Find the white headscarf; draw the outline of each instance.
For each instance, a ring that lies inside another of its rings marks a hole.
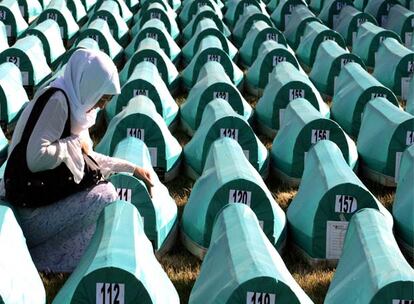
[[[74,135],[79,135],[95,124],[97,112],[97,110],[88,111],[93,108],[103,95],[109,94],[111,95],[120,94],[121,91],[117,69],[110,57],[101,51],[97,50],[81,49],[77,49],[72,55],[66,65],[63,76],[59,77],[49,85],[59,88],[65,91],[69,99],[71,118],[71,133]]]

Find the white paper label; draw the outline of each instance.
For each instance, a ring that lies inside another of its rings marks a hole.
[[[124,304],[125,302],[125,284],[111,283],[96,283],[96,304]]]
[[[221,92],[213,92],[213,99],[219,98],[223,99],[227,101],[229,101],[229,92],[219,91]]]
[[[381,27],[385,27],[387,23],[388,20],[388,16],[386,15],[382,15],[381,18]]]
[[[356,42],[357,32],[353,32],[352,35],[352,45],[354,45],[355,40]]]
[[[19,6],[19,9],[23,17],[25,17],[25,11],[23,6]]]
[[[314,144],[322,140],[329,140],[330,131],[328,130],[324,130],[312,129],[311,142],[313,144]]]
[[[249,160],[249,150],[243,150],[243,152],[247,160]]]
[[[397,184],[398,180],[399,172],[400,167],[401,159],[403,153],[401,152],[396,152],[395,169],[395,176],[394,180]]]
[[[228,128],[221,128],[220,131],[220,138],[227,137],[231,138],[237,141],[238,139],[238,134],[239,130],[238,129]]]
[[[153,167],[156,167],[157,165],[157,148],[155,147],[148,147],[149,152],[151,160],[151,163]]]
[[[414,144],[414,131],[407,131],[406,138],[406,145],[409,146],[413,144]]]
[[[284,17],[285,21],[285,28],[289,22],[290,18],[291,18],[291,14],[290,13],[288,14],[289,13],[285,14],[285,19]]]
[[[145,56],[144,61],[149,62],[150,62],[155,65],[157,65],[157,58],[153,57],[146,57]]]
[[[220,55],[210,54],[208,55],[207,56],[207,61],[215,61],[220,63],[221,61],[221,57]]]
[[[353,59],[349,58],[342,58],[341,61],[341,68],[342,68],[347,64],[351,62],[354,62]]]
[[[0,20],[5,20],[6,19],[7,15],[6,11],[0,10]]]
[[[157,40],[158,42],[158,34],[154,33],[150,33],[152,32],[146,34],[146,36],[147,38],[151,38]]]
[[[414,304],[414,300],[407,300],[393,299],[392,302],[392,304]]]
[[[278,35],[274,33],[267,33],[266,36],[266,41],[271,40],[278,42]]]
[[[127,128],[127,137],[134,137],[139,139],[143,141],[145,140],[145,129],[133,128]]]
[[[157,12],[151,12],[150,15],[150,19],[161,19],[161,13]]]
[[[301,89],[289,89],[289,101],[291,101],[298,98],[305,98],[305,90]]]
[[[143,95],[148,97],[149,93],[149,91],[144,89],[134,89],[133,92],[133,96],[136,96]]]
[[[387,98],[387,95],[383,93],[372,93],[371,96],[371,100],[376,98],[379,97]]]
[[[132,196],[132,191],[131,189],[123,188],[117,188],[118,198],[118,199],[123,200],[129,202],[131,202]]]
[[[251,205],[251,192],[249,191],[241,190],[237,190],[231,189],[229,192],[229,203],[240,203],[245,204],[249,206]]]
[[[348,222],[342,221],[327,221],[326,236],[326,259],[339,259],[342,253],[343,246],[344,240],[348,226]]]
[[[6,25],[6,29],[7,37],[11,37],[11,26],[10,25]]]
[[[336,15],[337,14],[333,15],[333,28],[336,29],[339,23],[339,15],[340,14]]]
[[[145,219],[142,215],[141,217],[142,223],[143,228],[145,225]]]
[[[351,196],[345,195],[336,195],[335,204],[335,212],[338,213],[352,213],[356,211],[357,209],[357,202],[356,198]]]
[[[59,27],[60,31],[60,35],[62,39],[64,35],[64,28],[63,27]]]
[[[412,47],[411,46],[413,34],[412,32],[406,32],[405,35],[405,46],[408,48]]]
[[[22,71],[21,73],[22,79],[22,84],[26,86],[29,85],[29,72]]]
[[[409,86],[411,79],[411,77],[402,77],[401,80],[401,95],[402,99],[406,100],[408,97]]]
[[[285,112],[286,109],[279,109],[279,128],[281,128],[284,122],[284,118]]]
[[[53,13],[49,12],[46,14],[46,18],[49,19],[51,19],[55,21],[57,21],[58,18],[56,13]]]
[[[264,228],[264,221],[260,221],[259,219],[259,225],[263,231]]]
[[[251,292],[247,292],[246,300],[246,304],[275,304],[276,296],[275,294],[269,293]]]
[[[7,58],[6,56],[6,61],[14,64],[18,67],[20,68],[20,57],[14,56],[8,56]]]
[[[277,65],[279,63],[286,61],[286,57],[282,56],[273,56],[273,67]]]

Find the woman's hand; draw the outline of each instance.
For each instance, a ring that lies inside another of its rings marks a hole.
[[[149,171],[144,168],[140,167],[136,166],[138,167],[135,167],[133,175],[144,182],[151,197],[152,197],[152,188],[154,185],[151,179],[151,175]]]

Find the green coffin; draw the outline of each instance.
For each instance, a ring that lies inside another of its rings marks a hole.
[[[274,11],[272,12],[271,17],[272,20],[276,26],[278,28],[281,30],[285,30],[285,26],[289,21],[291,17],[291,14],[293,10],[296,6],[302,5],[306,5],[306,3],[302,0],[281,0]]]
[[[169,126],[174,122],[177,117],[179,108],[175,101],[171,95],[168,88],[160,76],[160,72],[154,64],[148,61],[142,61],[136,65],[132,73],[125,84],[121,87],[121,94],[113,97],[109,104],[105,108],[107,119],[110,120],[123,109],[133,97],[141,95],[148,97],[152,102],[154,104],[157,111]]]
[[[293,49],[297,49],[302,37],[305,30],[307,24],[314,21],[322,23],[309,9],[306,5],[298,5],[294,7],[291,13],[291,16],[286,23],[285,26],[284,34],[289,44]]]
[[[343,67],[336,81],[336,89],[332,101],[331,112],[332,110],[332,118],[341,125],[345,132],[354,138],[357,138],[360,129],[362,114],[366,104],[371,100],[377,97],[383,97],[385,98],[398,107],[398,101],[393,92],[384,86],[357,63],[350,63]]]
[[[152,165],[157,173],[164,177],[163,179],[167,181],[174,178],[177,173],[181,159],[182,148],[178,142],[172,135],[162,117],[157,113],[156,108],[152,100],[145,96],[141,95],[131,99],[124,109],[111,120],[104,136],[96,147],[96,151],[106,155],[112,155],[117,144],[126,137],[131,136],[136,137],[144,141],[147,146],[151,156]]]
[[[301,40],[295,53],[302,63],[309,67],[312,67],[319,47],[321,43],[327,40],[333,40],[338,43],[339,47],[346,48],[345,41],[339,33],[332,30],[327,27],[319,22],[314,21],[306,24],[305,30]]]
[[[287,105],[293,100],[299,98],[304,98],[310,102],[312,106],[319,111],[324,118],[330,118],[329,107],[324,102],[320,94],[305,73],[298,70],[295,66],[288,62],[282,62],[274,68],[270,76],[270,80],[256,106],[255,111],[256,118],[260,131],[273,139],[282,124],[282,122]]]
[[[304,255],[311,264],[326,261],[332,264],[336,264],[342,253],[342,248],[349,221],[358,210],[365,208],[377,209],[385,215],[385,220],[392,226],[392,216],[375,197],[363,184],[344,159],[341,151],[335,143],[329,140],[322,140],[310,149],[306,155],[305,166],[299,190],[289,206],[287,212],[289,228],[294,243]]]
[[[367,1],[366,5],[364,9],[364,12],[368,13],[375,17],[379,25],[383,27],[387,24],[388,20],[388,14],[392,6],[398,4],[398,0],[378,0],[376,1]]]
[[[18,2],[15,0],[3,0],[0,4],[0,21],[6,26],[6,30],[7,36],[10,41],[14,42],[17,38],[21,36],[26,29],[27,29],[28,25],[24,19],[20,11]]]
[[[113,61],[117,61],[121,59],[123,49],[121,45],[116,41],[112,35],[109,27],[107,22],[103,19],[95,19],[89,23],[86,29],[82,30],[79,35],[77,41],[81,40],[88,37],[93,39],[98,42],[100,49],[106,53]]]
[[[264,12],[257,7],[253,5],[249,5],[244,9],[244,13],[240,17],[236,23],[233,30],[233,41],[237,47],[241,47],[247,35],[254,23],[259,22],[257,21],[262,21],[266,23],[270,26],[273,27],[272,21],[266,12]]]
[[[233,61],[237,53],[237,50],[230,40],[227,39],[220,29],[218,29],[216,23],[211,19],[207,18],[203,18],[198,24],[196,29],[194,32],[192,37],[186,44],[182,49],[184,59],[187,64],[190,62],[199,48],[202,40],[209,36],[213,36],[220,40],[222,48]]]
[[[394,5],[390,10],[388,16],[388,23],[384,26],[388,29],[397,33],[406,47],[410,47],[414,39],[413,35],[414,31],[414,11],[406,9],[406,8],[400,5]]]
[[[337,25],[339,20],[339,16],[343,8],[347,6],[352,6],[353,2],[352,0],[325,0],[323,2],[321,10],[318,16],[324,23],[325,24],[331,28],[335,28]]]
[[[412,186],[414,182],[414,145],[412,145],[404,151],[399,169],[398,180],[398,185],[396,190],[395,199],[393,204],[392,211],[395,221],[395,230],[398,241],[401,243],[403,248],[408,252],[409,252],[411,257],[414,257],[414,215],[413,208],[414,187]]]
[[[414,77],[412,77],[410,81],[409,86],[408,95],[406,105],[406,111],[411,114],[414,115]]]
[[[48,19],[51,19],[57,22],[59,26],[62,39],[66,42],[70,40],[76,36],[79,30],[79,27],[76,21],[67,7],[65,1],[61,0],[52,0],[48,6],[41,14],[38,19],[38,23],[42,22]]]
[[[266,179],[268,172],[268,152],[266,148],[257,137],[248,122],[241,115],[237,114],[227,102],[219,98],[216,98],[208,103],[205,107],[200,125],[192,138],[184,147],[184,155],[187,174],[193,179],[197,179],[201,174],[205,165],[208,153],[213,142],[220,138],[229,137],[237,141],[242,148],[245,155],[255,169]]]
[[[288,62],[295,66],[296,68],[300,68],[299,64],[293,52],[285,46],[276,42],[272,40],[270,40],[262,43],[258,51],[257,57],[249,69],[248,69],[246,77],[248,86],[247,85],[247,89],[253,94],[260,95],[260,91],[264,89],[269,82],[269,76],[272,72],[275,67],[282,62]]]
[[[0,53],[6,49],[9,48],[8,38],[7,36],[7,32],[5,24],[1,21],[0,22]]]
[[[191,252],[201,258],[205,255],[205,252],[210,245],[211,234],[213,229],[214,220],[222,207],[230,203],[240,203],[245,204],[252,208],[263,228],[265,234],[273,246],[280,251],[286,239],[286,218],[284,213],[272,196],[259,174],[250,164],[246,158],[240,145],[234,140],[230,138],[222,138],[213,143],[208,155],[203,173],[193,186],[191,193],[182,215],[181,236],[185,246]]]
[[[159,303],[176,304],[180,303],[178,294],[168,277],[155,257],[151,243],[145,235],[141,216],[136,207],[128,202],[118,200],[105,208],[99,216],[95,233],[89,245],[78,266],[68,279],[53,301],[54,304],[85,303],[132,303]]]
[[[126,23],[130,26],[133,19],[133,14],[128,7],[125,0],[114,0],[118,3],[120,14]],[[95,6],[88,12],[89,17],[93,15],[98,8],[101,7],[102,3],[107,0],[97,0]]]
[[[399,249],[392,232],[392,227],[386,220],[383,214],[370,208],[360,211],[352,217],[345,239],[342,255],[325,299],[325,304],[358,303],[376,303],[380,304],[393,303],[409,303],[413,300],[414,290],[414,270],[407,262]]]
[[[396,38],[399,42],[401,41],[399,37],[396,33],[375,25],[369,22],[364,22],[359,28],[355,39],[353,45],[352,52],[360,57],[364,61],[366,65],[370,67],[374,67],[377,63],[375,59],[376,53],[380,46],[383,41],[387,38]]]
[[[395,186],[398,178],[398,170],[402,153],[406,148],[414,143],[414,117],[391,103],[386,99],[381,97],[377,97],[366,104],[362,117],[361,126],[358,137],[358,152],[362,160],[363,172],[367,177],[386,186]]]
[[[234,27],[240,18],[244,13],[246,8],[249,6],[254,6],[260,10],[258,11],[265,12],[266,12],[265,7],[261,5],[259,1],[255,0],[227,0],[225,5],[227,9],[225,14],[224,17],[224,21],[232,28]]]
[[[182,5],[181,0],[164,0],[161,2],[165,2],[175,11],[177,11]],[[142,0],[140,1],[141,7],[146,5],[148,3],[152,3],[157,1],[149,0]]]
[[[217,3],[213,0],[196,0],[192,1],[189,1],[185,2],[179,15],[179,20],[181,24],[183,27],[187,25],[194,17],[199,9],[205,6],[209,6],[216,14],[220,19],[223,19],[223,15]]]
[[[46,303],[46,295],[44,286],[37,270],[34,265],[27,246],[25,238],[12,209],[6,202],[0,201],[0,239],[1,253],[0,266],[1,270],[0,287],[0,303],[7,303],[32,304],[42,304]]]
[[[129,35],[128,33],[129,29],[126,23],[120,14],[120,10],[117,2],[112,0],[105,0],[101,5],[95,12],[89,21],[91,22],[96,19],[100,18],[106,21],[110,29],[111,34],[120,45],[124,47],[128,45],[129,39]]]
[[[22,82],[24,86],[37,86],[51,74],[51,71],[48,65],[45,57],[41,40],[35,36],[27,36],[20,39],[11,47],[7,49],[0,54],[0,63],[8,62],[12,62],[21,70]]]
[[[140,43],[143,39],[148,38],[152,38],[158,41],[160,46],[171,60],[174,64],[178,61],[181,50],[174,40],[168,32],[165,26],[161,20],[157,19],[151,19],[145,23],[142,27],[139,32],[135,33],[131,30],[131,36],[134,37],[131,42],[125,50],[125,55],[129,58],[134,54]]]
[[[397,96],[401,96],[402,99],[407,99],[409,91],[409,85],[414,73],[414,50],[407,49],[396,40],[391,38],[388,38],[383,41],[376,54],[376,62],[373,74],[380,82],[392,90]]]
[[[40,15],[43,9],[41,3],[37,0],[18,0],[19,8],[25,21],[30,24],[31,23]]]
[[[55,74],[57,69],[60,67],[61,67],[66,64],[69,59],[73,53],[74,52],[78,49],[82,48],[86,49],[99,50],[99,46],[98,42],[91,38],[87,37],[83,39],[78,41],[77,44],[73,45],[72,48],[65,52],[60,58],[60,59],[57,64],[57,68],[56,67]]]
[[[183,84],[185,88],[190,89],[194,86],[196,81],[198,78],[200,71],[205,64],[210,61],[215,61],[220,63],[223,67],[226,73],[232,81],[237,87],[241,87],[243,84],[243,72],[239,69],[222,48],[221,41],[217,37],[211,36],[206,36],[200,43],[199,48],[191,61],[183,71],[181,75],[183,80]]]
[[[144,38],[139,45],[138,49],[136,51],[129,59],[122,70],[119,75],[121,86],[122,86],[127,82],[134,70],[137,65],[141,62],[147,61],[155,65],[163,81],[171,92],[174,92],[178,87],[179,74],[176,68],[170,59],[160,47],[159,43],[155,40],[151,38]]]
[[[17,120],[21,111],[29,101],[29,99],[23,86],[20,70],[14,64],[7,62],[0,65],[0,121],[5,124],[11,123]],[[2,151],[4,147],[4,141],[2,138],[0,141],[0,150]],[[7,138],[6,140],[3,134],[0,138],[4,137],[7,145]],[[6,153],[7,156],[7,150]]]
[[[235,112],[243,116],[245,120],[249,120],[252,117],[253,111],[251,107],[247,102],[239,91],[232,82],[225,72],[223,67],[218,62],[210,61],[205,64],[200,71],[197,81],[190,91],[185,103],[181,105],[180,113],[181,121],[184,130],[191,136],[199,126],[205,108],[208,103],[214,99],[219,98],[228,102]]]
[[[197,29],[202,21],[209,19],[215,23],[217,28],[226,38],[230,38],[231,33],[226,24],[222,21],[214,10],[209,6],[203,6],[199,8],[196,14],[190,22],[186,25],[182,31],[182,36],[183,41],[188,41],[194,36]]]
[[[140,10],[138,10],[137,14],[142,14],[143,12],[143,11],[147,10],[150,5],[154,3],[158,3],[162,5],[163,8],[167,13],[168,14],[175,19],[177,18],[177,14],[175,10],[171,7],[167,0],[154,0],[148,1],[150,0],[143,0],[145,1],[141,1],[141,3]]]
[[[311,147],[318,142],[325,139],[336,143],[342,152],[344,158],[350,167],[355,170],[357,169],[358,159],[358,155],[355,143],[352,140],[341,128],[337,123],[332,120],[326,118],[305,99],[299,98],[290,102],[284,113],[283,123],[273,142],[271,153],[271,168],[275,174],[285,182],[292,185],[298,185],[302,177],[306,155]]]
[[[332,28],[343,36],[346,42],[347,46],[351,46],[355,43],[357,35],[358,30],[361,25],[366,22],[369,22],[377,26],[377,20],[371,15],[367,13],[362,12],[353,7],[348,5],[343,8],[340,13],[336,25]]]
[[[313,303],[300,287],[289,272],[281,257],[263,233],[256,216],[249,207],[239,204],[227,204],[216,217],[211,239],[211,245],[203,261],[200,273],[191,292],[189,303],[202,303],[206,304],[215,303],[293,303],[298,304]]]
[[[152,168],[150,155],[147,147],[144,142],[135,137],[127,137],[118,143],[112,156],[120,158],[131,162],[137,166],[144,168],[151,172],[151,176],[154,186],[152,189],[152,197],[150,196],[144,183],[129,173],[119,173],[111,176],[109,180],[116,187],[118,194],[118,199],[130,202],[137,208],[143,220],[144,231],[146,235],[151,242],[155,250],[158,254],[165,253],[174,242],[177,219],[177,206],[174,200],[169,194],[168,190],[161,182]]]
[[[333,96],[336,85],[337,78],[341,70],[348,64],[352,62],[358,63],[360,65],[365,69],[365,64],[358,56],[339,46],[335,41],[327,40],[320,44],[315,59],[312,70],[309,76],[317,88],[320,92],[330,96]]]
[[[78,24],[84,24],[85,22],[88,18],[86,11],[83,5],[81,0],[67,0],[67,6],[69,10]]]
[[[256,60],[260,46],[266,41],[271,40],[283,45],[287,47],[287,43],[285,38],[283,34],[277,29],[271,26],[263,21],[258,21],[253,24],[247,35],[240,49],[240,55],[243,63],[247,66],[249,66]]]
[[[31,27],[25,32],[25,36],[28,35],[33,35],[38,37],[42,42],[44,52],[47,62],[49,66],[53,66],[60,58],[66,51],[61,37],[60,30],[59,26],[57,22],[51,19],[47,19],[33,27]]]

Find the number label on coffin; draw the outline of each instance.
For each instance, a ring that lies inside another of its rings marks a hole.
[[[251,292],[247,292],[246,303],[247,304],[275,304],[276,296],[277,295],[269,293]]]
[[[122,188],[117,188],[118,197],[121,201],[122,200],[129,202],[132,202],[132,189]]]
[[[285,62],[287,60],[286,57],[282,56],[273,56],[273,58],[272,63],[273,67],[282,62]]]
[[[229,137],[237,141],[238,139],[238,135],[239,131],[238,129],[226,128],[221,128],[220,131],[220,138],[227,137]]]
[[[133,128],[127,128],[127,137],[134,137],[139,139],[143,141],[145,140],[145,129]]]
[[[207,61],[215,61],[220,63],[221,61],[221,56],[219,55],[212,54],[208,54],[207,57]]]
[[[150,19],[161,19],[161,14],[157,12],[151,12],[150,15]]]
[[[144,89],[135,89],[133,90],[133,94],[134,98],[136,96],[142,95],[148,97],[149,93],[149,91]]]
[[[392,304],[414,304],[414,300],[407,300],[393,299],[392,302]]]
[[[354,62],[353,59],[349,58],[342,58],[341,61],[341,68],[342,68],[347,64],[351,62]]]
[[[0,20],[6,20],[7,16],[7,15],[6,11],[0,10]]]
[[[240,203],[248,205],[250,208],[251,202],[251,191],[240,190],[236,190],[232,189],[229,192],[229,203]]]
[[[96,286],[96,304],[124,304],[125,302],[125,284],[111,283],[97,283]]]
[[[357,202],[356,198],[351,196],[345,195],[336,195],[335,204],[335,212],[338,213],[352,213],[356,211],[357,209]]]
[[[314,144],[322,140],[329,140],[330,131],[328,130],[326,130],[312,129],[311,139],[311,143]]]
[[[387,98],[387,95],[383,93],[372,93],[371,95],[371,99],[376,99],[374,98],[380,97]]]
[[[154,33],[150,33],[152,32],[146,34],[146,38],[151,38],[158,41],[158,34]]]
[[[20,68],[20,57],[14,56],[8,56],[7,58],[6,56],[6,61],[14,64],[18,67]]]
[[[278,36],[276,34],[272,33],[267,33],[266,36],[266,41],[272,40],[278,42]]]
[[[46,18],[49,19],[56,21],[57,21],[58,17],[56,13],[49,13],[51,12],[47,13]]]
[[[229,92],[221,91],[216,91],[218,92],[213,92],[213,99],[219,98],[223,99],[227,101],[229,101]]]
[[[155,65],[157,65],[157,58],[153,57],[146,57],[145,56],[144,61],[149,62]]]
[[[289,89],[289,101],[291,101],[298,98],[305,98],[305,90],[301,89]]]
[[[88,35],[88,37],[94,40],[98,43],[99,43],[99,39],[98,35]]]

